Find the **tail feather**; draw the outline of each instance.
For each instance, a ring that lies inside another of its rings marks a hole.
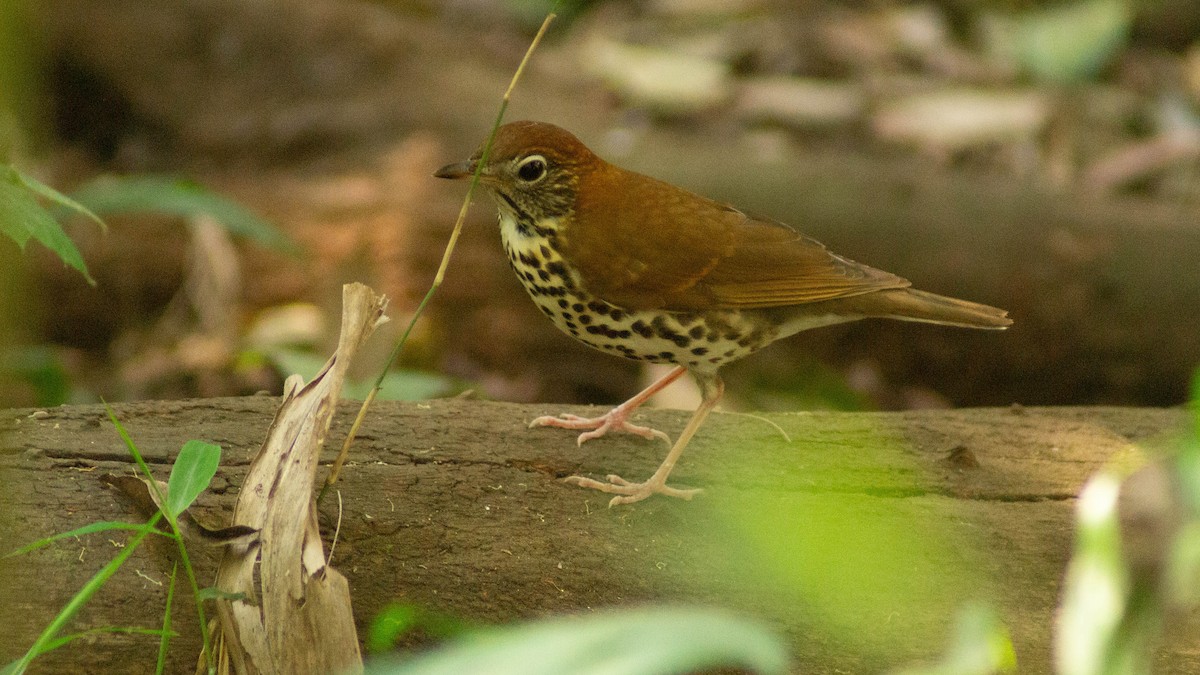
[[[860,310],[864,316],[930,323],[960,327],[1002,330],[1010,326],[1013,322],[1007,315],[1007,311],[990,306],[908,288],[866,294],[853,299],[861,303]]]

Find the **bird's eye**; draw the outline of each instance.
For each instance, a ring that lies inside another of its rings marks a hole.
[[[520,162],[516,170],[517,175],[523,182],[530,183],[534,183],[545,177],[547,170],[546,160],[540,155],[531,155]]]

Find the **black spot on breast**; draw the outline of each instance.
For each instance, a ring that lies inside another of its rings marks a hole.
[[[689,329],[688,335],[693,339],[699,339],[703,336],[705,332],[705,328],[702,324],[698,324]]]
[[[546,270],[552,274],[565,277],[566,275],[566,269],[563,263],[558,261],[546,263]]]
[[[587,325],[591,323],[592,319],[591,315],[582,312],[579,316],[579,320],[581,324]]]
[[[631,326],[632,330],[645,338],[651,338],[654,334],[654,330],[643,321],[639,319],[634,322]]]
[[[551,279],[551,275],[547,271],[543,269],[538,271],[538,275],[542,282],[549,282]]]
[[[546,259],[550,258],[552,254],[551,249],[547,245],[543,244],[539,249],[542,257]]]
[[[571,307],[575,312],[580,313],[584,312],[586,308],[582,303],[577,302]]]
[[[609,316],[615,321],[619,321],[625,317],[625,313],[621,310],[615,307],[610,309]]]
[[[552,316],[553,314],[552,310],[550,308],[543,306],[539,306],[539,307],[542,311],[542,312],[548,316]]]
[[[697,348],[693,348],[691,351],[692,354],[698,356],[702,356],[708,353],[708,349],[704,347],[699,347]]]
[[[670,339],[676,334],[666,325],[666,321],[662,315],[653,317],[650,326],[658,336],[666,339]]]
[[[563,309],[569,308],[570,304],[566,299],[560,298],[558,301],[558,306]]]

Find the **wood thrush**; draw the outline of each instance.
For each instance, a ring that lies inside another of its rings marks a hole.
[[[628,359],[676,365],[671,372],[626,402],[594,420],[571,415],[536,418],[530,425],[584,430],[578,444],[616,430],[665,440],[672,448],[652,477],[638,484],[610,474],[605,482],[573,475],[569,483],[616,494],[609,506],[638,501],[656,493],[689,499],[700,490],[669,487],[666,480],[687,444],[724,392],[718,368],[798,331],[866,318],[886,318],[974,328],[1002,329],[1012,324],[1005,310],[912,289],[908,280],[832,254],[821,244],[776,221],[742,211],[604,161],[569,132],[550,124],[523,120],[499,127],[490,153],[480,171],[480,183],[496,199],[503,242],[512,267],[533,300],[561,331],[592,347]],[[673,446],[665,433],[629,422],[631,412],[686,371],[698,381],[703,400]],[[481,161],[482,148],[469,159],[440,168],[434,176],[451,179],[470,178]]]

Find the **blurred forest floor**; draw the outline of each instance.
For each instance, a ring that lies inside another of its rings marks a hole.
[[[566,126],[609,160],[788,222],[841,254],[908,277],[916,286],[1005,307],[1017,323],[1004,335],[875,322],[812,331],[727,369],[732,405],[749,408],[895,408],[1022,404],[1174,405],[1183,401],[1197,359],[1200,239],[1200,15],[1190,0],[1135,3],[1089,0],[1028,7],[1028,3],[693,1],[567,3],[514,97],[508,119],[536,118]],[[295,257],[232,238],[225,230],[160,216],[113,216],[107,236],[80,222],[70,227],[99,283],[94,289],[43,250],[1,255],[23,270],[21,344],[47,346],[75,400],[208,397],[278,390],[280,354],[323,354],[334,342],[341,283],[362,280],[392,297],[392,323],[361,362],[373,373],[428,286],[462,198],[462,188],[430,177],[439,165],[465,157],[485,137],[509,78],[542,16],[538,3],[320,0],[49,0],[29,5],[35,77],[20,118],[26,129],[11,161],[64,191],[104,174],[175,174],[240,201],[298,241],[304,253]],[[446,281],[403,358],[406,366],[456,377],[445,387],[511,401],[614,402],[635,391],[644,372],[566,339],[538,314],[506,267],[490,202],[478,199]],[[36,387],[10,383],[1,389],[6,405],[38,404]]]

